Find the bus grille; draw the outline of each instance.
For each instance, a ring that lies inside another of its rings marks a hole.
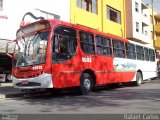
[[[33,82],[29,82],[26,84],[22,84],[22,82],[18,83],[15,85],[21,87],[26,87],[37,86],[41,86],[41,84],[39,83]]]

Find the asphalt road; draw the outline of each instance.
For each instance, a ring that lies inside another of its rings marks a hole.
[[[89,95],[80,95],[75,92],[62,94],[60,95],[51,95],[32,97],[28,97],[20,96],[22,97],[1,98],[0,101],[0,113],[19,114],[132,114],[142,114],[146,113],[153,114],[160,114],[160,80],[151,80],[151,81],[141,85],[140,87],[134,87],[130,85],[127,85],[115,88],[101,88],[97,90],[95,90]]]

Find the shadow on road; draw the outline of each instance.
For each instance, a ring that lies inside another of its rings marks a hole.
[[[13,100],[20,101],[25,101],[25,104],[24,103],[21,105],[29,104],[30,105],[35,105],[46,106],[39,112],[43,112],[45,113],[50,112],[54,109],[64,111],[68,111],[72,110],[77,111],[80,109],[78,108],[89,108],[87,107],[94,108],[99,107],[103,108],[110,107],[115,107],[124,106],[124,102],[127,101],[125,104],[125,106],[130,106],[130,102],[129,101],[137,100],[145,102],[144,101],[160,102],[160,89],[136,89],[139,87],[131,87],[131,85],[122,85],[124,86],[117,87],[111,88],[113,87],[102,87],[94,90],[91,94],[87,95],[80,95],[77,90],[69,91],[65,91],[60,94],[52,94],[37,96],[32,96],[22,97],[12,98]],[[143,84],[145,85],[156,84],[160,84],[160,81],[157,81],[155,80],[150,83]],[[125,88],[128,87],[130,88]]]

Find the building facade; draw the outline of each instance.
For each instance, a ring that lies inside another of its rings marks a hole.
[[[40,0],[14,0],[14,2],[9,0],[1,0],[0,16],[0,25],[2,30],[0,32],[0,38],[7,39],[15,39],[16,37],[16,32],[20,25],[22,19],[25,13],[30,12],[37,16],[42,16],[48,19],[49,18],[54,19],[53,14],[59,16],[59,19],[64,21],[89,27],[107,33],[109,33],[125,38],[126,29],[125,28],[125,0],[64,0],[60,0],[51,2],[50,0],[44,0],[46,1]],[[30,22],[34,21],[30,18],[26,17],[25,22]],[[14,6],[16,6],[16,10],[15,8]]]
[[[152,36],[153,30],[151,18],[151,12],[148,6],[144,4],[141,0],[64,0],[60,0],[51,2],[50,0],[23,0],[16,0],[12,1],[8,0],[0,0],[0,24],[1,28],[0,33],[0,38],[7,39],[12,39],[12,40],[16,38],[16,31],[19,29],[21,21],[25,13],[30,12],[37,16],[42,16],[48,19],[55,19],[55,15],[59,16],[59,19],[64,21],[74,23],[72,24],[77,24],[98,30],[103,32],[108,33],[135,41],[141,43],[145,45],[149,45],[153,46],[154,42],[155,42],[157,50],[160,45],[160,33],[158,29],[160,22],[159,20],[160,18],[157,12],[154,16],[156,25],[154,26],[155,30],[155,39],[157,40],[153,42]],[[34,21],[30,17],[25,17],[25,23]],[[16,10],[15,8],[16,5]]]
[[[126,7],[125,7],[127,12],[126,13],[126,38],[127,38],[134,41],[141,43],[145,45],[150,43],[150,17],[149,10],[148,5],[147,7],[144,3],[143,4],[141,0],[126,0]]]
[[[92,28],[93,28],[106,33],[110,33],[121,37],[125,38],[125,32],[126,34],[125,27],[125,0],[86,0],[71,0],[71,23],[78,24]]]
[[[149,44],[153,45],[156,50],[157,54],[157,60],[160,61],[160,15],[158,11],[154,9],[150,8],[151,10],[150,9],[151,24],[150,29],[151,27],[150,31],[151,29],[151,43]]]
[[[155,44],[155,48],[160,51],[160,13],[159,15],[158,11],[156,15],[154,15],[154,21],[155,19],[154,24],[154,34],[155,38],[154,36]]]

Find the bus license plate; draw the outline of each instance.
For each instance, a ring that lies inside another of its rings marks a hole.
[[[24,85],[28,85],[28,81],[26,80],[24,81],[22,81],[23,86]]]

